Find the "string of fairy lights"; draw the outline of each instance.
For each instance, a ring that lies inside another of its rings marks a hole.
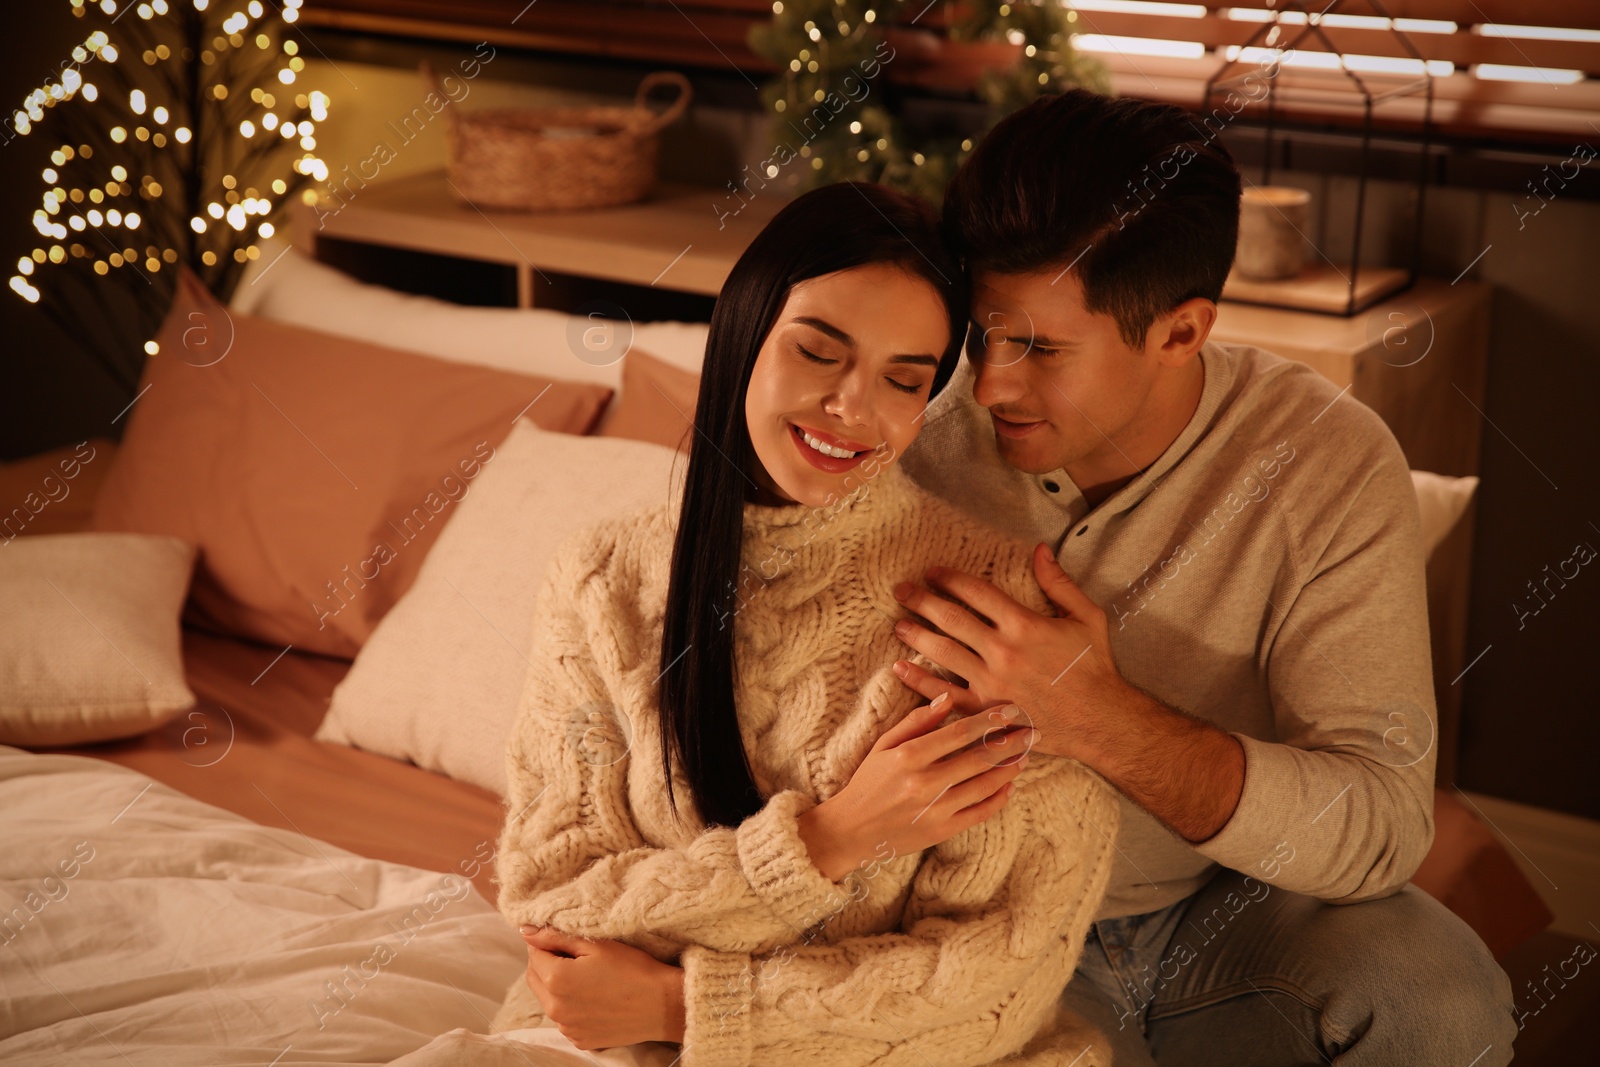
[[[317,154],[316,126],[327,118],[330,99],[321,90],[303,91],[295,85],[306,64],[297,42],[284,31],[298,19],[303,0],[281,0],[281,6],[208,0],[69,0],[73,17],[98,22],[45,82],[30,92],[10,118],[16,134],[60,137],[41,175],[45,187],[32,219],[40,243],[18,259],[8,287],[24,300],[39,305],[82,341],[121,379],[138,376],[127,351],[157,352],[153,336],[170,302],[179,263],[188,265],[220,299],[227,299],[246,263],[261,256],[257,242],[273,236],[282,206],[312,180],[326,181],[329,167]],[[119,282],[132,297],[136,320],[119,332],[104,288]],[[108,315],[86,324],[83,300],[99,303]],[[78,283],[75,301],[67,283]]]
[[[1110,85],[1105,65],[1071,47],[1078,15],[1061,0],[968,0],[957,8],[914,0],[773,0],[771,21],[751,28],[749,45],[779,72],[762,88],[762,100],[771,111],[774,154],[758,177],[776,177],[790,152],[804,162],[798,167],[802,188],[846,180],[875,181],[938,203],[955,169],[987,127],[1042,94],[1080,85],[1109,93]],[[950,53],[991,45],[972,90],[989,108],[983,129],[954,133],[920,131],[904,121],[890,71],[926,64],[929,51]]]

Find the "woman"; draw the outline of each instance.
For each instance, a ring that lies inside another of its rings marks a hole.
[[[915,437],[926,404],[955,370],[968,313],[964,285],[926,207],[877,186],[847,182],[802,195],[781,211],[738,260],[713,311],[682,501],[602,522],[565,543],[539,596],[534,659],[508,751],[509,815],[496,852],[501,911],[515,924],[537,927],[528,977],[513,984],[492,1028],[499,1033],[554,1022],[569,1050],[681,1041],[683,1066],[722,1064],[991,1063],[1068,1063],[1087,1043],[1058,1003],[1108,876],[1117,809],[1109,786],[1075,761],[1025,751],[1031,733],[990,712],[946,723],[941,700],[923,708],[891,668],[906,649],[895,636],[895,586],[941,563],[985,578],[1036,612],[1051,611],[1031,574],[1030,547],[1010,541],[915,486],[894,462]]]

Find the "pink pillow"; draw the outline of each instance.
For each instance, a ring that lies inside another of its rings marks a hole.
[[[599,436],[624,438],[660,444],[687,452],[693,436],[692,425],[698,397],[700,375],[668,363],[641,351],[632,350],[625,357],[622,368],[622,391],[599,432]]]
[[[147,361],[120,448],[96,499],[91,525],[94,530],[170,534],[200,546],[200,558],[183,620],[202,628],[352,659],[374,627],[413,582],[428,548],[521,412],[544,429],[580,434],[590,431],[613,390],[434,359],[229,312],[186,270],[158,339],[159,352]]]

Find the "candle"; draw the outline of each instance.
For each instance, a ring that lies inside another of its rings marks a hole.
[[[1309,228],[1311,193],[1306,189],[1284,186],[1249,186],[1242,193],[1239,232],[1235,263],[1237,270],[1247,277],[1264,280],[1293,278],[1299,274],[1305,259],[1306,232]]]

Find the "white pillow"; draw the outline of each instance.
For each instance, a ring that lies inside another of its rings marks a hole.
[[[155,728],[196,702],[184,679],[179,618],[196,556],[196,546],[175,537],[127,533],[85,532],[18,537],[0,548],[0,686],[0,743],[35,746],[69,745],[135,736]]]
[[[514,718],[529,664],[534,599],[554,551],[568,535],[607,516],[666,501],[685,470],[675,451],[652,443],[549,432],[519,419],[429,551],[414,584],[381,621],[332,695],[330,711],[313,736],[401,759],[505,795],[505,739]]]
[[[636,348],[697,374],[702,366],[708,326],[699,322],[633,322],[630,346],[629,326],[550,310],[469,307],[364,283],[313,259],[276,237],[261,243],[262,256],[248,265],[231,299],[231,310],[450,360],[572,381],[593,382],[621,390],[621,352]]]
[[[1419,505],[1426,558],[1431,558],[1435,550],[1451,532],[1471,501],[1479,482],[1478,476],[1451,477],[1420,470],[1412,470],[1411,474]]]

